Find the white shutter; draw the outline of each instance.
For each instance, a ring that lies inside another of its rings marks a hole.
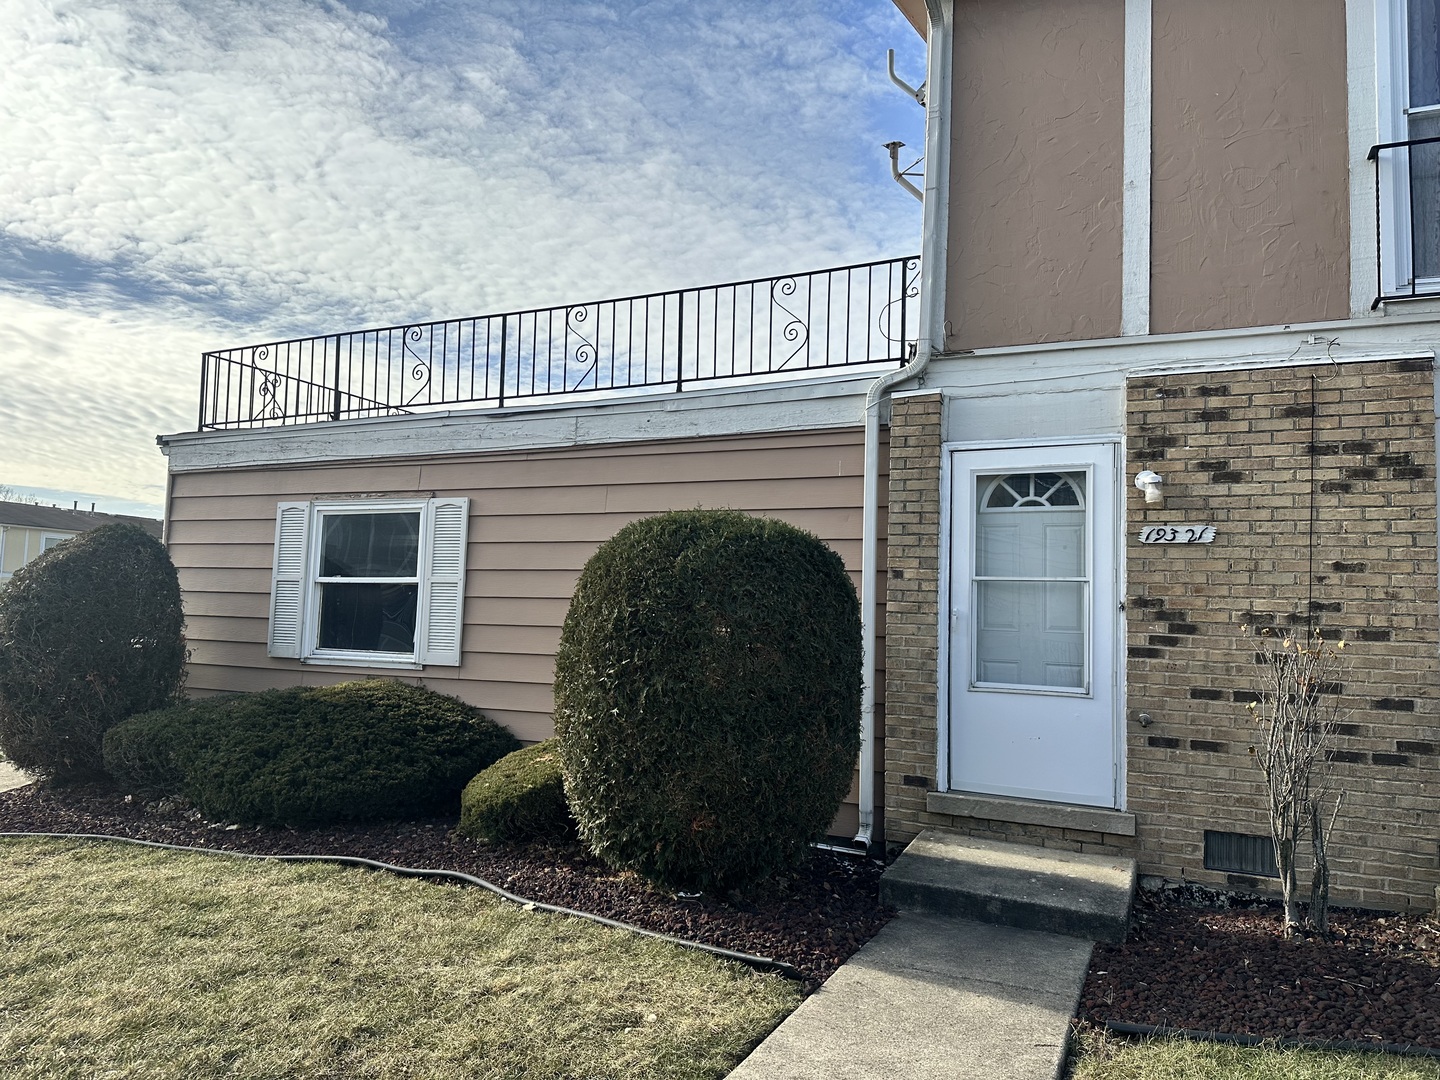
[[[300,658],[306,572],[307,535],[310,512],[309,503],[278,503],[267,653],[274,657]]]
[[[469,499],[465,498],[437,498],[429,501],[430,529],[429,549],[426,554],[424,635],[419,657],[422,664],[456,666],[461,663],[461,643]]]

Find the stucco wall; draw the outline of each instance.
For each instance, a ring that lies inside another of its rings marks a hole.
[[[956,7],[946,317],[950,327],[947,348],[960,349],[1113,336],[1120,330],[1124,0],[958,0]]]
[[[1349,214],[1345,16],[1344,0],[1153,0],[1153,146],[1151,324],[1155,334],[1346,318],[1349,305]]]

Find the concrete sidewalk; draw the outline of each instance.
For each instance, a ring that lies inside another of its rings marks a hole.
[[[729,1075],[734,1080],[1055,1080],[1062,1068],[1069,1029],[1088,968],[1092,942],[1080,938],[904,911],[845,964]]]
[[[0,791],[6,791],[25,786],[32,782],[31,778],[12,765],[8,761],[0,760]]]

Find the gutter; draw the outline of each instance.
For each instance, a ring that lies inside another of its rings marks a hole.
[[[875,722],[877,662],[879,459],[879,432],[882,399],[894,386],[922,375],[934,355],[944,350],[951,95],[953,51],[953,0],[925,0],[930,29],[927,38],[926,123],[921,259],[920,324],[914,358],[903,368],[878,378],[868,390],[865,409],[865,451],[863,473],[863,513],[861,611],[864,655],[861,724],[858,843],[869,849],[872,844],[875,814]]]

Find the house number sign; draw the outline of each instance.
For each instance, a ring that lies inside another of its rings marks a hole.
[[[1138,539],[1141,544],[1180,544],[1209,543],[1213,541],[1216,531],[1214,525],[1152,525],[1139,531]]]

